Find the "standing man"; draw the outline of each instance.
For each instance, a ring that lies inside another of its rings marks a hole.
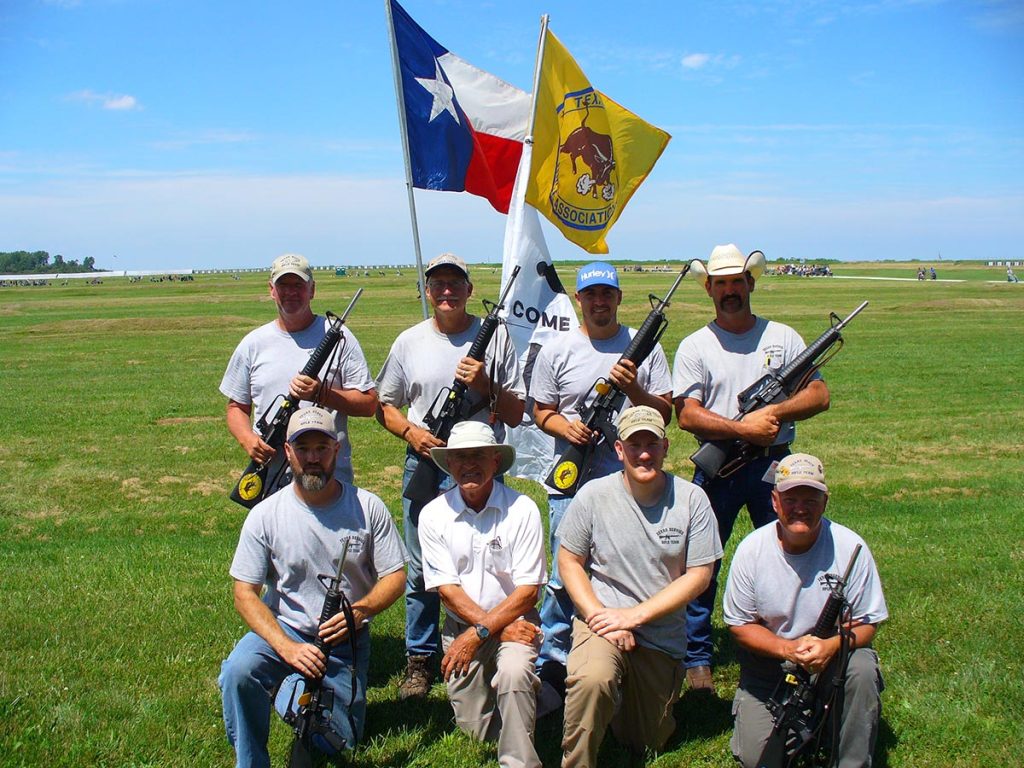
[[[302,406],[314,404],[333,410],[340,448],[335,474],[340,481],[353,483],[351,448],[347,428],[347,416],[373,416],[377,401],[375,385],[358,341],[347,325],[338,348],[337,362],[326,371],[323,379],[297,375],[324,337],[328,326],[327,318],[312,313],[311,302],[315,293],[315,283],[307,258],[297,254],[284,254],[273,261],[268,289],[277,307],[277,318],[247,334],[232,354],[219,389],[228,398],[226,416],[228,429],[252,460],[263,463],[273,458],[269,478],[279,477],[277,488],[286,484],[286,458],[261,440],[251,424],[264,415],[278,395],[287,394],[302,401]]]
[[[599,749],[609,723],[616,737],[634,753],[660,748],[675,729],[672,708],[679,695],[686,644],[685,605],[706,588],[722,550],[709,500],[701,488],[661,470],[668,448],[662,412],[642,405],[623,411],[614,448],[624,471],[594,480],[583,487],[570,504],[560,528],[559,566],[563,582],[576,608],[568,666],[562,767],[595,766]]]
[[[647,405],[660,413],[666,423],[671,417],[671,379],[665,354],[659,342],[639,367],[627,360],[619,360],[637,331],[617,322],[617,312],[622,296],[615,266],[604,262],[592,262],[577,273],[575,298],[583,319],[582,325],[541,349],[533,369],[530,394],[535,400],[534,415],[536,425],[555,439],[555,460],[563,454],[570,444],[583,445],[596,436],[581,422],[581,415],[597,396],[594,385],[598,379],[605,378],[620,387],[629,399],[625,405]],[[572,604],[559,579],[557,561],[559,524],[572,498],[548,487],[549,530],[553,567],[541,611],[544,638],[538,663],[543,687],[539,704],[541,717],[560,706],[565,693],[565,664],[571,641]],[[588,478],[599,478],[622,470],[622,463],[612,445],[604,441],[593,454]]]
[[[673,393],[679,427],[694,434],[699,441],[740,439],[762,448],[761,456],[727,477],[706,477],[698,468],[693,481],[706,491],[716,516],[723,545],[727,543],[740,508],[746,506],[755,529],[775,520],[771,499],[775,462],[787,455],[795,434],[794,421],[806,419],[829,408],[829,391],[824,381],[818,377],[789,399],[752,412],[740,421],[732,420],[738,413],[737,395],[767,373],[787,365],[806,348],[801,336],[788,326],[752,314],[750,296],[764,268],[764,253],[755,250],[746,258],[734,244],[715,247],[706,268],[697,260],[690,274],[706,276],[705,289],[715,305],[716,319],[684,339],[677,350],[673,370]],[[713,692],[711,618],[717,587],[717,567],[709,588],[688,606],[687,634],[690,641],[686,656],[687,680],[692,688]]]
[[[842,666],[840,635],[824,639],[810,635],[829,596],[830,583],[845,573],[856,546],[862,547],[844,592],[850,606],[849,655],[842,706],[835,701],[829,712],[841,712],[840,724],[826,723],[825,732],[837,725],[839,729],[838,753],[831,755],[834,766],[849,768],[871,765],[880,715],[882,682],[877,654],[870,646],[879,624],[889,617],[875,561],[863,540],[855,532],[823,517],[829,499],[822,462],[807,454],[791,454],[778,464],[772,500],[779,521],[751,532],[738,546],[731,564],[724,601],[724,619],[739,646],[740,678],[734,702],[735,727],[731,745],[735,758],[746,768],[780,768],[785,762],[777,743],[768,755],[764,750],[773,726],[773,717],[767,705],[790,664],[819,677],[819,696],[836,690],[830,683]]]
[[[516,454],[511,446],[498,444],[489,425],[468,421],[454,425],[447,446],[431,448],[431,457],[457,484],[423,508],[419,524],[426,589],[438,591],[447,613],[442,632],[444,654],[441,667],[459,728],[480,740],[497,740],[499,766],[506,768],[541,768],[534,744],[536,692],[540,685],[534,671],[539,643],[539,618],[535,607],[540,587],[546,580],[543,529],[538,508],[531,499],[494,480],[510,468]]]
[[[447,252],[431,260],[425,271],[427,293],[434,315],[401,333],[393,344],[377,380],[380,402],[376,418],[389,432],[407,442],[403,493],[421,460],[428,460],[430,449],[444,445],[425,428],[425,420],[439,393],[453,384],[453,378],[466,384],[473,411],[472,420],[493,424],[497,441],[504,439],[504,426],[518,426],[524,413],[525,391],[515,349],[504,326],[498,326],[482,362],[467,356],[480,328],[481,319],[468,313],[467,303],[474,290],[464,260]],[[432,682],[439,642],[440,601],[437,593],[425,590],[418,527],[421,505],[403,497],[404,538],[410,558],[406,589],[406,628],[407,668],[399,690],[401,699],[426,697]],[[447,476],[439,482],[438,491],[452,487]],[[408,415],[399,409],[408,405]]]
[[[334,693],[330,729],[351,749],[362,736],[366,709],[366,687],[370,647],[369,620],[392,604],[402,592],[404,555],[399,535],[383,502],[374,494],[337,480],[334,471],[339,449],[334,416],[322,408],[312,407],[295,411],[289,422],[284,452],[294,475],[292,484],[253,507],[244,522],[230,572],[234,580],[234,605],[250,629],[223,663],[219,679],[227,737],[235,750],[237,768],[270,767],[267,745],[272,697],[283,707],[298,700],[297,687],[304,677],[323,678],[323,685]],[[319,628],[319,636],[333,648],[327,659],[314,644],[326,592],[317,575],[337,573],[342,541],[349,540],[341,587],[351,603],[356,626],[350,627],[340,612]],[[326,742],[314,737],[314,746],[328,753],[334,752]]]

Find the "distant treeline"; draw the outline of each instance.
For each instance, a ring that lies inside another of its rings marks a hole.
[[[92,272],[97,271],[94,266],[95,261],[93,257],[85,257],[80,265],[76,259],[65,261],[63,256],[59,254],[55,255],[51,264],[49,253],[44,251],[29,252],[25,251],[15,251],[13,252],[0,252],[0,273],[7,274],[32,274],[51,273]]]

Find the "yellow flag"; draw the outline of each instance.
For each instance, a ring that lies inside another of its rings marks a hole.
[[[533,154],[526,201],[543,213],[568,239],[591,253],[607,253],[606,235],[635,191],[647,176],[670,139],[669,134],[649,124],[593,88],[567,50],[551,32],[547,30],[536,109]]]

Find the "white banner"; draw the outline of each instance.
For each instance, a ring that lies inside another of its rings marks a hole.
[[[524,195],[532,154],[532,146],[528,141],[524,146],[506,225],[503,258],[502,286],[506,285],[515,266],[521,269],[502,313],[518,353],[528,391],[534,359],[541,346],[563,334],[575,330],[579,325],[572,299],[564,292],[547,249],[536,210],[524,202]],[[553,459],[554,441],[533,424],[533,400],[528,397],[523,421],[519,428],[507,430],[507,442],[515,447],[517,459],[509,473],[515,476],[543,482]]]

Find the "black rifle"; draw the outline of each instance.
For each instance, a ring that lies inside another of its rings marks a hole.
[[[278,460],[277,466],[283,471],[288,463],[280,464],[280,453],[285,441],[288,422],[292,414],[298,409],[300,401],[292,398],[289,393],[277,395],[254,425],[254,431],[258,432],[261,440],[275,450],[275,455],[262,464],[252,459],[229,496],[231,500],[249,509],[279,490],[278,477],[268,479],[271,467]],[[360,287],[339,319],[333,312],[326,312],[330,325],[319,345],[315,348],[305,366],[299,371],[299,375],[317,378],[343,336],[343,325],[363,291]],[[280,405],[269,422],[268,415],[279,400]]]
[[[840,650],[833,661],[834,677],[812,675],[802,667],[786,664],[784,675],[767,705],[773,717],[773,727],[758,763],[759,768],[777,768],[783,764],[783,758],[788,755],[786,765],[803,768],[828,768],[838,756],[838,741],[846,675],[852,650],[851,633],[840,619],[849,610],[845,590],[862,547],[859,543],[854,549],[843,577],[826,576],[830,590],[830,594],[810,634],[826,640],[839,632],[842,639]],[[822,742],[823,726],[831,713],[832,736],[827,744]]]
[[[297,698],[298,710],[293,709],[294,701],[290,701],[284,719],[293,729],[294,735],[288,763],[289,768],[312,768],[312,736],[320,736],[333,751],[340,752],[347,747],[346,740],[330,728],[334,693],[330,688],[324,688],[322,676],[317,678],[304,678],[304,692]],[[356,693],[356,635],[357,629],[351,604],[341,589],[343,570],[350,541],[347,537],[342,541],[342,549],[336,576],[321,574],[317,578],[327,591],[314,644],[328,662],[331,649],[319,635],[319,627],[340,612],[345,616],[351,652],[351,699],[349,703],[349,718]]]
[[[432,404],[425,418],[425,426],[432,435],[446,443],[454,424],[469,418],[473,412],[469,401],[467,384],[455,379],[452,385],[441,390]],[[499,313],[521,268],[515,266],[497,304],[484,300],[484,306],[488,311],[466,356],[478,361],[484,361],[487,348],[500,322]],[[414,502],[427,503],[437,496],[440,470],[431,459],[420,456],[417,467],[403,493],[404,497]],[[442,403],[436,413],[439,399]]]
[[[610,445],[618,438],[615,421],[626,398],[625,393],[617,386],[605,378],[599,378],[592,387],[597,394],[580,415],[582,423],[592,431],[591,439],[582,445],[570,444],[556,463],[544,482],[566,496],[573,496],[589,477],[591,460],[597,447],[604,442]],[[649,295],[652,308],[647,318],[636,333],[619,361],[630,360],[639,368],[658,343],[668,325],[665,312],[674,293],[690,268],[688,263],[678,275],[673,285],[662,300],[653,294]]]
[[[840,332],[859,313],[867,306],[868,302],[864,301],[848,316],[842,320],[834,313],[829,314],[833,325],[791,362],[775,372],[769,372],[738,395],[739,412],[733,420],[738,421],[748,414],[771,404],[784,401],[808,385],[813,375],[836,355],[844,342]],[[704,474],[708,480],[718,477],[727,477],[758,456],[763,455],[764,448],[739,439],[703,442],[690,459]],[[828,354],[837,343],[837,348]]]

